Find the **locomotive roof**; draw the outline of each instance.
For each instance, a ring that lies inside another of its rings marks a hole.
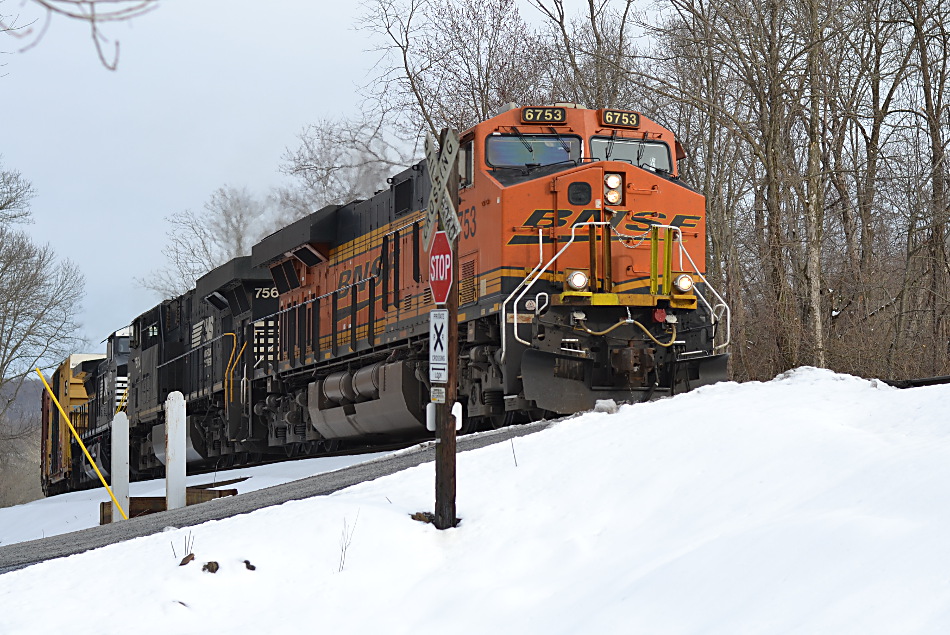
[[[199,278],[196,282],[196,290],[199,297],[204,298],[216,291],[220,291],[244,280],[259,281],[271,280],[269,272],[263,269],[255,268],[252,264],[250,256],[242,256],[233,259]]]
[[[266,237],[252,247],[251,262],[253,267],[262,267],[284,256],[304,244],[331,243],[335,242],[337,225],[336,212],[340,209],[341,205],[328,205]]]

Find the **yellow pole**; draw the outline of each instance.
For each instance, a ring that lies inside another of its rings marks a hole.
[[[36,367],[36,371],[42,381],[52,400],[55,404],[70,430],[82,449],[86,457],[98,476],[103,485],[107,490],[113,502],[122,515],[124,519],[128,520],[128,516],[119,503],[95,463],[79,436],[59,402],[40,369]]]

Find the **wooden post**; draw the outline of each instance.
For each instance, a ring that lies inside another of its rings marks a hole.
[[[452,408],[457,399],[458,365],[458,310],[459,242],[457,236],[452,242],[452,268],[453,274],[451,287],[445,307],[448,311],[447,332],[448,372],[445,403],[436,404],[436,428],[437,433],[436,456],[436,487],[435,526],[440,529],[447,529],[456,526],[456,429],[455,420],[452,414]],[[459,176],[457,160],[449,177],[447,186],[453,213],[457,213],[459,194]],[[443,130],[439,145],[444,148],[447,131]]]

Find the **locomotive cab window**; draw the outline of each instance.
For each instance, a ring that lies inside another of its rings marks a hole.
[[[627,162],[640,167],[656,171],[669,173],[672,169],[669,146],[662,142],[654,142],[613,137],[592,137],[591,142],[591,153],[595,160],[610,160]]]
[[[140,322],[136,322],[134,329],[133,339],[135,343],[141,350],[145,350],[157,344],[159,331],[158,324],[156,323],[145,325]]]
[[[473,183],[474,164],[473,147],[473,142],[469,141],[462,144],[459,151],[459,188],[465,188],[470,187]]]
[[[490,167],[497,168],[529,168],[562,164],[578,163],[581,158],[581,139],[571,135],[520,134],[495,134],[488,137],[486,144],[486,160]]]

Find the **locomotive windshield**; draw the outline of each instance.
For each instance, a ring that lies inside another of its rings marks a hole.
[[[669,148],[667,144],[660,142],[652,142],[612,137],[592,137],[591,142],[591,152],[595,160],[606,160],[625,161],[637,166],[663,172],[671,172],[671,162]]]
[[[568,162],[573,163],[579,162],[581,157],[581,140],[576,136],[524,134],[515,134],[493,135],[488,137],[486,153],[487,163],[493,168],[520,168],[546,166]]]

